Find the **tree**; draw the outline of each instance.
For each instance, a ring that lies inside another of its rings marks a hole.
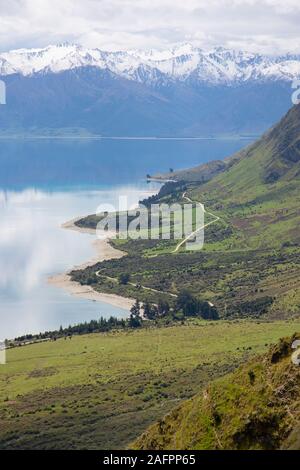
[[[186,316],[192,316],[196,315],[198,308],[198,300],[186,289],[182,289],[179,293],[176,304],[176,310],[182,310],[183,314]]]
[[[98,275],[94,274],[90,276],[89,276],[86,281],[87,285],[90,285],[97,284],[98,280],[97,276]]]
[[[121,273],[119,276],[119,283],[123,285],[127,285],[130,280],[130,274],[126,272],[127,273]]]
[[[179,293],[176,304],[176,311],[182,311],[185,316],[199,316],[207,320],[219,320],[219,315],[217,309],[206,301],[202,301],[191,294],[188,290],[184,289]]]
[[[135,303],[130,310],[129,326],[132,328],[136,328],[140,327],[142,323],[142,319],[140,315],[140,304],[138,300],[137,299]]]
[[[163,316],[168,314],[170,309],[168,302],[161,299],[159,299],[158,304],[158,311],[159,315]]]
[[[151,306],[149,302],[145,302],[143,305],[144,315],[145,318],[150,319],[151,319]]]
[[[199,301],[199,313],[203,319],[210,320],[217,320],[219,319],[219,315],[217,309],[212,305],[211,305],[207,302],[205,302]]]
[[[139,316],[140,314],[140,303],[138,299],[137,299],[133,305],[130,310],[130,313],[135,316]]]
[[[151,305],[149,302],[145,302],[143,306],[144,310],[144,317],[150,320],[153,320],[157,318],[159,314],[158,309],[155,305]]]

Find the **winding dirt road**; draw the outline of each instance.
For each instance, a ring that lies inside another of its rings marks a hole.
[[[203,209],[206,214],[210,215],[215,219],[205,224],[198,228],[190,234],[183,240],[179,243],[178,244],[173,252],[174,253],[178,252],[178,251],[184,244],[195,236],[199,231],[203,230],[207,227],[213,223],[217,222],[221,218],[210,212],[206,211],[206,210],[203,204]],[[192,201],[190,197],[186,196],[186,192],[184,192],[182,198],[187,200],[188,202],[193,203],[197,203],[197,201]]]

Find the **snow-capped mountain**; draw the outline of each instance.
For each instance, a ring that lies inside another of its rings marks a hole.
[[[162,51],[153,50],[145,51],[133,50],[112,52],[86,48],[72,44],[65,43],[40,49],[20,49],[0,54],[0,77],[6,86],[6,106],[0,106],[0,132],[16,134],[23,133],[74,133],[79,128],[85,133],[109,136],[188,136],[261,133],[277,121],[292,105],[292,80],[300,77],[300,55],[268,56],[221,48],[205,51],[190,44],[184,44]]]
[[[45,48],[37,49],[19,49],[0,54],[0,76],[16,74],[27,76],[37,73],[57,73],[81,67],[93,66],[102,70],[107,70],[123,78],[143,83],[154,83],[164,81],[198,82],[216,84],[226,84],[241,83],[251,81],[289,81],[300,77],[300,55],[268,56],[240,51],[230,50],[218,47],[212,50],[205,51],[190,44],[182,44],[170,49],[162,51],[151,50],[147,51],[134,50],[114,52],[103,51],[99,49],[88,49],[75,44],[64,43],[57,45],[51,45]]]

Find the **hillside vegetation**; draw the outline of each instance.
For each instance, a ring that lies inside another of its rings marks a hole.
[[[213,379],[231,371],[254,354],[262,353],[269,344],[300,329],[300,321],[286,322],[207,322],[194,320],[182,325],[160,328],[153,328],[86,335],[11,349],[7,351],[7,364],[0,367],[0,449],[124,449],[150,425],[160,419],[180,402],[193,396]]]
[[[148,203],[167,202],[187,203],[187,197],[206,206],[205,223],[212,220],[212,215],[220,219],[205,229],[205,244],[201,251],[189,251],[183,246],[176,252],[177,240],[113,240],[113,244],[129,254],[119,260],[107,261],[81,271],[73,271],[73,278],[86,285],[93,278],[95,290],[117,293],[145,301],[155,302],[159,294],[148,289],[153,289],[170,303],[182,288],[188,289],[202,300],[210,301],[216,306],[221,316],[226,318],[267,316],[273,318],[297,316],[300,311],[300,208],[300,105],[292,108],[282,120],[255,143],[227,160],[224,169],[205,183],[198,180],[208,177],[207,169],[213,165],[199,167],[185,172],[186,180],[166,184],[157,196],[149,199]],[[117,281],[120,272],[129,273],[132,281],[130,285],[120,286]],[[90,216],[78,222],[82,226],[96,227],[98,217]],[[191,181],[190,175],[194,175],[196,181]],[[214,169],[221,168],[217,161]]]
[[[276,449],[283,448],[300,450],[299,430],[300,422],[300,368],[291,362],[291,345],[295,337],[283,339],[266,354],[251,360],[233,373],[212,383],[197,395],[178,407],[143,434],[132,446],[136,449],[212,449],[216,450],[227,449],[243,450],[248,449]]]
[[[108,449],[126,448],[132,441],[135,448],[177,449],[248,449],[299,448],[299,368],[291,364],[290,340],[283,340],[263,357],[251,359],[254,354],[262,354],[272,342],[300,330],[299,318],[300,308],[300,190],[300,105],[295,107],[272,129],[254,144],[230,159],[223,170],[208,181],[182,181],[165,186],[158,196],[147,202],[187,203],[187,198],[204,203],[207,210],[205,222],[215,220],[205,231],[205,247],[199,251],[187,251],[183,245],[176,251],[177,240],[113,240],[113,244],[124,251],[124,257],[99,263],[85,269],[72,271],[72,278],[82,284],[92,285],[95,290],[119,294],[154,304],[167,301],[171,307],[164,319],[166,327],[156,327],[154,322],[148,327],[62,339],[8,350],[8,364],[0,368],[0,449]],[[174,308],[184,288],[201,305],[204,301],[217,311],[221,319],[213,322],[181,317],[174,326]],[[76,223],[82,226],[96,227],[99,218],[92,215]],[[189,399],[185,403],[163,419],[179,402]],[[250,358],[248,363],[231,375],[224,377]],[[137,440],[138,436],[153,422],[158,422]]]

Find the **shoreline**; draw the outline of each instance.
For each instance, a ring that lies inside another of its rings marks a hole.
[[[201,141],[224,140],[254,140],[262,136],[260,133],[256,134],[228,134],[201,136],[116,136],[86,135],[73,135],[63,134],[59,135],[35,134],[28,134],[0,134],[0,139],[5,140],[71,140],[93,140],[100,141],[98,140],[119,141]]]
[[[125,310],[130,310],[135,300],[130,298],[123,297],[115,294],[102,293],[94,290],[91,286],[81,284],[71,280],[70,272],[77,269],[84,269],[95,264],[106,260],[122,258],[126,253],[111,246],[110,242],[109,233],[105,239],[94,239],[92,243],[96,251],[96,255],[86,262],[79,265],[74,266],[71,270],[64,273],[56,274],[48,278],[48,283],[58,288],[63,289],[70,294],[77,297],[95,302],[100,301]],[[91,235],[96,235],[96,230],[87,228],[82,228],[75,225],[75,222],[83,218],[82,216],[66,222],[60,226],[64,229],[72,230]]]

